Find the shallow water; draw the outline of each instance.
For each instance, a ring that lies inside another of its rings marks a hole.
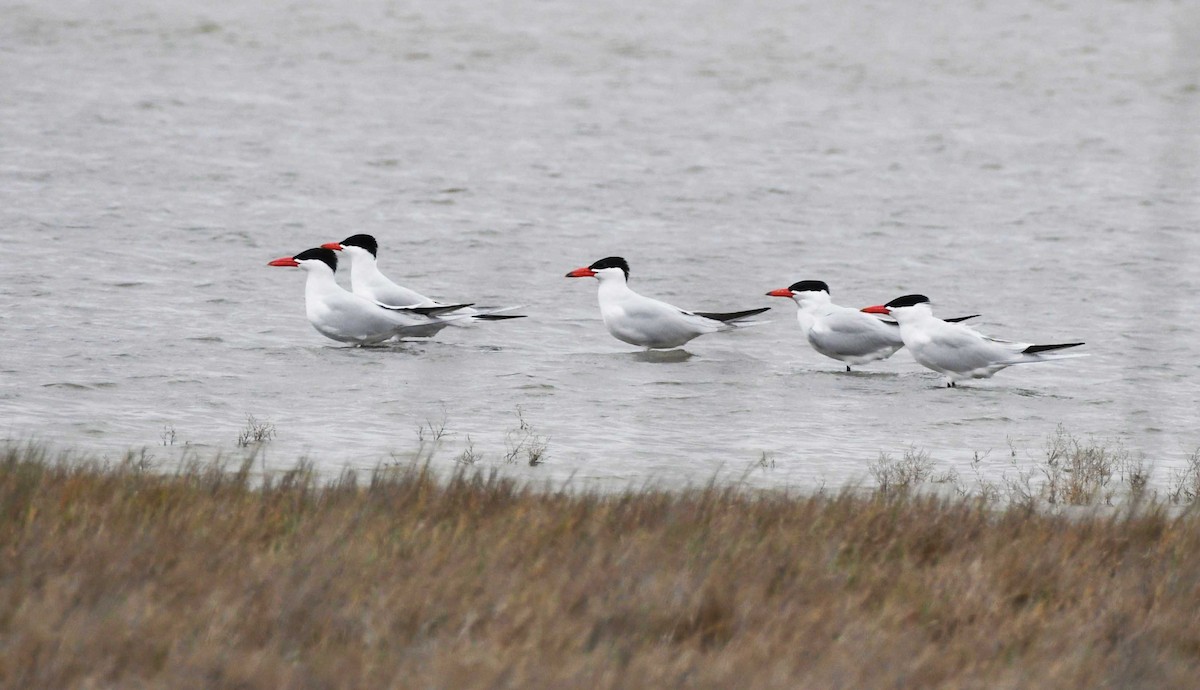
[[[1054,429],[1121,442],[1156,465],[1160,479],[1199,444],[1200,327],[1189,309],[1200,287],[1196,266],[1200,143],[1200,11],[1185,3],[1056,2],[811,4],[765,0],[648,6],[644,3],[298,2],[218,2],[126,2],[98,13],[91,3],[57,1],[0,6],[0,234],[6,247],[0,291],[0,436],[112,453],[148,445],[161,460],[184,447],[232,450],[249,414],[275,426],[265,459],[285,466],[306,455],[325,469],[368,467],[413,453],[420,424],[446,422],[444,463],[471,444],[493,465],[518,438],[518,414],[549,443],[544,466],[513,471],[552,481],[680,484],[724,476],[799,487],[861,480],[869,460],[915,446],[963,473],[977,451],[989,477],[1038,455]],[[826,280],[837,302],[860,307],[919,290],[944,314],[982,313],[975,326],[992,335],[1034,341],[1086,340],[1090,358],[1019,368],[949,392],[905,353],[849,375],[802,343],[791,303],[762,294],[803,278]],[[524,306],[529,319],[445,331],[433,340],[375,349],[348,349],[320,337],[304,320],[301,272],[265,267],[268,260],[360,231],[380,238],[380,267],[394,279],[438,298]],[[631,261],[633,289],[687,307],[720,311],[771,305],[770,325],[697,339],[684,354],[642,354],[608,336],[599,320],[593,281],[563,279],[564,272],[614,253]]]

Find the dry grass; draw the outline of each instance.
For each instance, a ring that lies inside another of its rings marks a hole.
[[[193,466],[169,475],[152,473],[135,460],[114,466],[54,462],[35,449],[9,449],[0,462],[0,687],[297,687],[560,688],[1194,687],[1200,665],[1200,523],[1194,511],[1147,502],[1133,508],[1060,517],[1019,504],[999,509],[989,501],[900,491],[804,496],[711,487],[677,492],[642,490],[606,495],[534,490],[471,468],[439,481],[420,468],[378,471],[368,479],[321,486],[305,466],[257,486],[248,469]]]
[[[259,421],[252,415],[248,415],[246,425],[238,434],[237,447],[242,448],[266,443],[276,436],[276,430],[273,424],[268,421]],[[170,438],[173,445],[174,437],[173,429]]]

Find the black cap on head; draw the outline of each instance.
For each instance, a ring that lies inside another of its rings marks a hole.
[[[627,262],[621,257],[607,257],[593,263],[589,267],[592,271],[608,268],[620,268],[624,273],[627,280],[629,276],[630,270]]]
[[[909,307],[923,303],[928,303],[931,301],[926,296],[918,294],[911,294],[893,299],[884,306],[891,308]]]
[[[377,256],[377,252],[378,244],[373,236],[366,234],[356,234],[345,239],[340,243],[344,246],[355,246],[365,249],[370,252],[372,256]]]
[[[332,271],[336,272],[337,268],[337,258],[336,254],[333,250],[322,248],[311,248],[292,257],[295,261],[311,260],[318,260],[322,261],[328,265]]]
[[[822,281],[808,280],[804,280],[792,284],[788,289],[793,292],[815,292],[822,291],[829,294],[829,289],[826,283]]]

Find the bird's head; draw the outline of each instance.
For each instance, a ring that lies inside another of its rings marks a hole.
[[[927,314],[931,312],[930,301],[928,297],[918,294],[910,294],[892,300],[884,305],[877,305],[864,308],[860,311],[873,314],[889,315],[901,322],[918,314],[922,313]]]
[[[799,303],[807,299],[813,299],[817,298],[821,295],[828,297],[829,293],[829,289],[826,283],[822,281],[810,280],[803,280],[792,284],[787,288],[781,288],[767,292],[767,296],[792,298]]]
[[[602,282],[613,279],[628,280],[629,272],[629,266],[625,259],[620,257],[608,257],[595,262],[589,266],[575,269],[566,274],[566,277],[576,278],[583,277],[595,277]]]
[[[336,272],[337,266],[337,257],[333,250],[321,247],[309,249],[290,257],[282,257],[269,262],[268,266],[287,267],[299,267],[308,271],[317,270],[327,270],[331,273]]]
[[[369,255],[373,258],[377,256],[378,244],[373,236],[366,234],[355,234],[339,242],[325,243],[321,248],[336,251],[343,251],[353,259]]]

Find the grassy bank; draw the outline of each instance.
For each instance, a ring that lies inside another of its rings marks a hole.
[[[1200,522],[1195,511],[1153,504],[1066,517],[1015,504],[1005,508],[978,498],[937,497],[906,491],[795,496],[721,488],[598,495],[534,490],[472,469],[445,481],[417,469],[391,470],[323,486],[304,468],[257,486],[244,471],[195,466],[165,476],[127,465],[59,464],[32,450],[9,449],[0,463],[0,681],[3,687],[423,687],[788,688],[883,687],[1194,687],[1200,670]]]

